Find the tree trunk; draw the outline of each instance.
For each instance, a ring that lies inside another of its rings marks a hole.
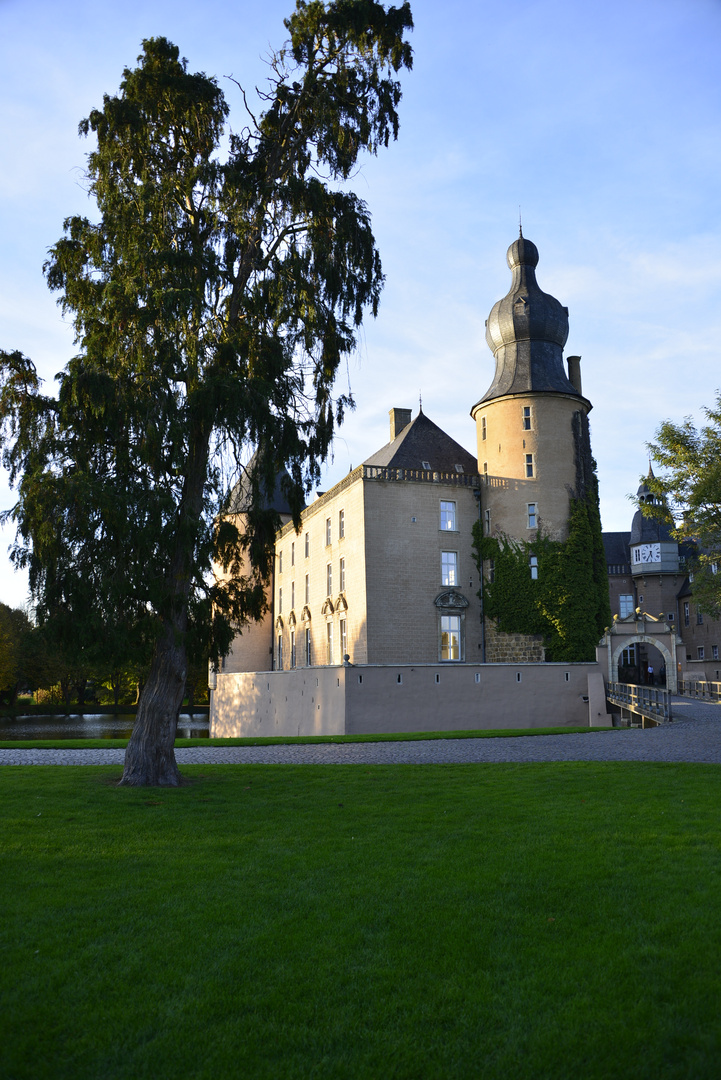
[[[184,694],[187,666],[184,635],[175,633],[173,627],[167,625],[156,646],[148,677],[143,687],[132,735],[126,750],[124,770],[120,784],[127,786],[179,786],[181,780],[174,753],[178,715]]]

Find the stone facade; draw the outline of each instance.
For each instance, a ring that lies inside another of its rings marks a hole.
[[[485,630],[486,659],[487,663],[542,663],[546,657],[541,635],[510,634],[499,631],[491,621],[487,619]]]

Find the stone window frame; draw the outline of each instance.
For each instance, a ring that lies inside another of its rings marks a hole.
[[[620,594],[618,599],[619,601],[619,617],[624,618],[634,613],[634,598],[633,594]],[[625,607],[628,610],[624,610]]]
[[[532,430],[532,406],[522,406],[522,429],[528,431]]]
[[[535,475],[535,462],[533,453],[525,453],[525,478],[533,478]]]
[[[338,513],[338,533],[339,539],[343,539],[345,536],[345,518],[344,509],[340,509]]]
[[[441,550],[441,585],[444,587],[457,587],[459,584],[459,555],[458,551],[453,551]]]
[[[331,596],[333,591],[332,586],[333,579],[332,572],[332,561],[329,561],[326,565],[326,594],[329,598]]]
[[[341,593],[345,592],[346,582],[346,561],[344,557],[341,557],[339,561],[339,588]]]
[[[486,441],[487,437],[487,421],[485,416],[481,416],[481,437],[482,441]]]
[[[538,580],[538,557],[532,554],[529,557],[529,565],[530,575],[532,580]]]
[[[538,506],[537,502],[531,502],[527,504],[527,529],[536,529],[538,526]]]
[[[453,589],[447,589],[437,595],[434,601],[437,613],[438,663],[464,663],[466,658],[465,621],[466,611],[470,606],[467,598],[461,593]],[[459,617],[459,655],[458,659],[443,658],[443,619],[449,617]]]
[[[304,556],[307,560],[310,556],[310,539],[309,532],[306,532],[304,539]]]
[[[439,527],[441,532],[459,532],[458,528],[457,505],[456,501],[446,500],[440,500],[440,522]]]
[[[327,517],[325,524],[325,546],[327,547],[332,544],[332,517]]]

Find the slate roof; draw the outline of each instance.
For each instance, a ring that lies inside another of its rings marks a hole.
[[[630,568],[629,540],[630,536],[630,532],[603,532],[602,537],[607,565],[624,565]]]
[[[246,466],[242,476],[231,492],[228,509],[228,513],[243,513],[248,507],[250,492],[249,476],[255,466],[257,455],[257,450]],[[283,468],[276,473],[274,489],[270,496],[265,496],[263,500],[263,508],[272,508],[280,515],[291,515],[292,512],[287,499],[282,489],[281,482],[284,477],[290,478],[287,469]]]
[[[476,458],[443,431],[421,411],[414,420],[402,430],[398,436],[366,460],[363,464],[371,466],[386,466],[390,467],[422,470],[426,461],[434,472],[456,472],[456,465],[462,465],[465,475],[478,475],[478,464]]]

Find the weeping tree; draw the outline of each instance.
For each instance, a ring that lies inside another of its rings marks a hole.
[[[288,471],[286,494],[298,523],[304,494],[317,480],[350,395],[333,393],[338,367],[353,348],[364,313],[376,314],[383,278],[367,207],[346,185],[363,151],[374,153],[398,136],[399,70],[411,67],[409,3],[387,9],[373,0],[300,0],[285,24],[289,41],[270,61],[268,85],[253,108],[239,85],[245,127],[225,134],[229,108],[216,79],[190,71],[175,45],[162,37],[144,41],[136,69],[125,69],[119,91],[80,124],[80,132],[97,140],[88,158],[89,193],[98,206],[95,217],[70,217],[44,268],[49,286],[75,327],[77,352],[60,374],[57,396],[45,394],[32,362],[18,351],[1,353],[0,384],[4,463],[17,487],[15,563],[28,568],[39,619],[69,618],[81,644],[100,640],[110,626],[132,655],[147,650],[150,661],[121,783],[175,785],[180,781],[173,751],[178,712],[185,692],[189,638],[215,661],[228,650],[235,627],[262,613],[277,519],[263,501],[281,463]],[[246,461],[256,449],[244,487],[252,494],[243,535],[222,513],[228,493],[229,463]]]

